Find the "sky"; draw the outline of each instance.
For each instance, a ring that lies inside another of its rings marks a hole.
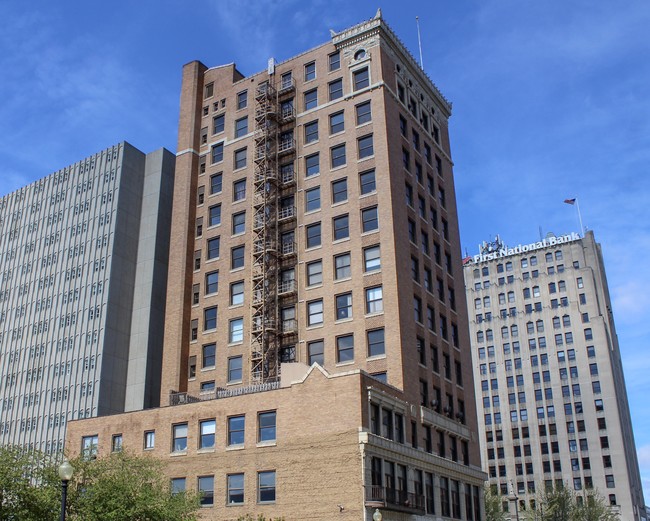
[[[542,234],[580,231],[576,208],[562,203],[564,199],[578,197],[583,223],[602,245],[619,338],[646,501],[650,502],[650,356],[644,351],[650,339],[650,9],[648,0],[613,2],[586,0],[401,0],[383,5],[365,0],[151,0],[98,2],[74,0],[16,2],[0,0],[0,196],[125,139],[147,153],[163,146],[175,152],[182,65],[196,59],[210,66],[234,62],[245,76],[265,69],[269,57],[282,61],[329,40],[329,29],[339,31],[373,17],[378,10],[415,57],[419,57],[416,15],[420,24],[424,70],[453,105],[450,132],[463,253],[477,254],[478,244],[499,234],[508,245],[533,242]]]

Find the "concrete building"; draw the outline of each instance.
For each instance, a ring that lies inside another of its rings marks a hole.
[[[155,454],[167,461],[174,488],[202,490],[205,519],[236,518],[247,513],[296,519],[370,519],[378,507],[386,519],[404,520],[433,516],[480,520],[484,474],[480,469],[473,385],[448,126],[451,107],[378,13],[373,19],[336,34],[327,43],[247,77],[232,64],[209,68],[195,61],[183,68],[165,331],[160,408],[71,424],[67,448],[106,454],[121,447]]]
[[[536,492],[563,483],[580,493],[594,487],[625,521],[646,519],[643,495],[617,337],[600,245],[595,242],[593,232],[589,231],[582,239],[575,233],[509,248],[498,240],[482,246],[480,254],[466,259],[464,268],[472,341],[472,351],[484,469],[489,473],[491,483],[504,495],[518,499],[518,510],[528,507]],[[514,501],[510,512],[515,515]]]
[[[0,445],[24,445],[49,452],[62,451],[67,421],[158,405],[159,382],[170,223],[170,209],[173,186],[174,155],[164,149],[145,155],[127,143],[118,144],[0,198]]]

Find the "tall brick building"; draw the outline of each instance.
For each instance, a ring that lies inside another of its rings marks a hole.
[[[464,269],[468,299],[473,316],[469,325],[473,340],[474,375],[477,382],[477,402],[484,466],[489,474],[491,484],[511,500],[510,511],[513,519],[535,499],[535,494],[551,487],[564,484],[580,494],[595,487],[624,521],[645,521],[646,515],[620,353],[601,249],[590,230],[582,239],[576,233],[557,237],[551,236],[536,242],[509,248],[499,243],[484,246],[482,252],[467,261]]]
[[[67,450],[105,453],[122,448],[151,453],[167,461],[173,488],[201,490],[205,519],[235,518],[248,512],[294,519],[370,519],[377,508],[387,520],[429,515],[470,520],[481,519],[483,480],[477,439],[474,394],[448,128],[451,107],[378,13],[373,19],[336,34],[327,43],[281,63],[270,60],[266,71],[244,77],[233,64],[209,68],[195,61],[183,68],[164,343],[160,408],[71,424]]]

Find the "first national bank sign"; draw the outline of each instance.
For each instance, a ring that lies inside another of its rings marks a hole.
[[[540,241],[528,244],[521,245],[511,248],[501,244],[497,241],[498,246],[496,248],[484,247],[481,254],[475,255],[472,259],[473,263],[479,263],[534,251],[549,247],[560,245],[580,239],[580,236],[574,232],[573,233],[555,237],[556,236],[547,237]]]

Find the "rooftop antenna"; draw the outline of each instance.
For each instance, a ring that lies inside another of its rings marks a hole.
[[[416,21],[418,36],[419,53],[420,57],[420,65],[423,70],[423,65],[422,48],[421,43],[421,39],[419,21],[419,16],[416,16]]]

